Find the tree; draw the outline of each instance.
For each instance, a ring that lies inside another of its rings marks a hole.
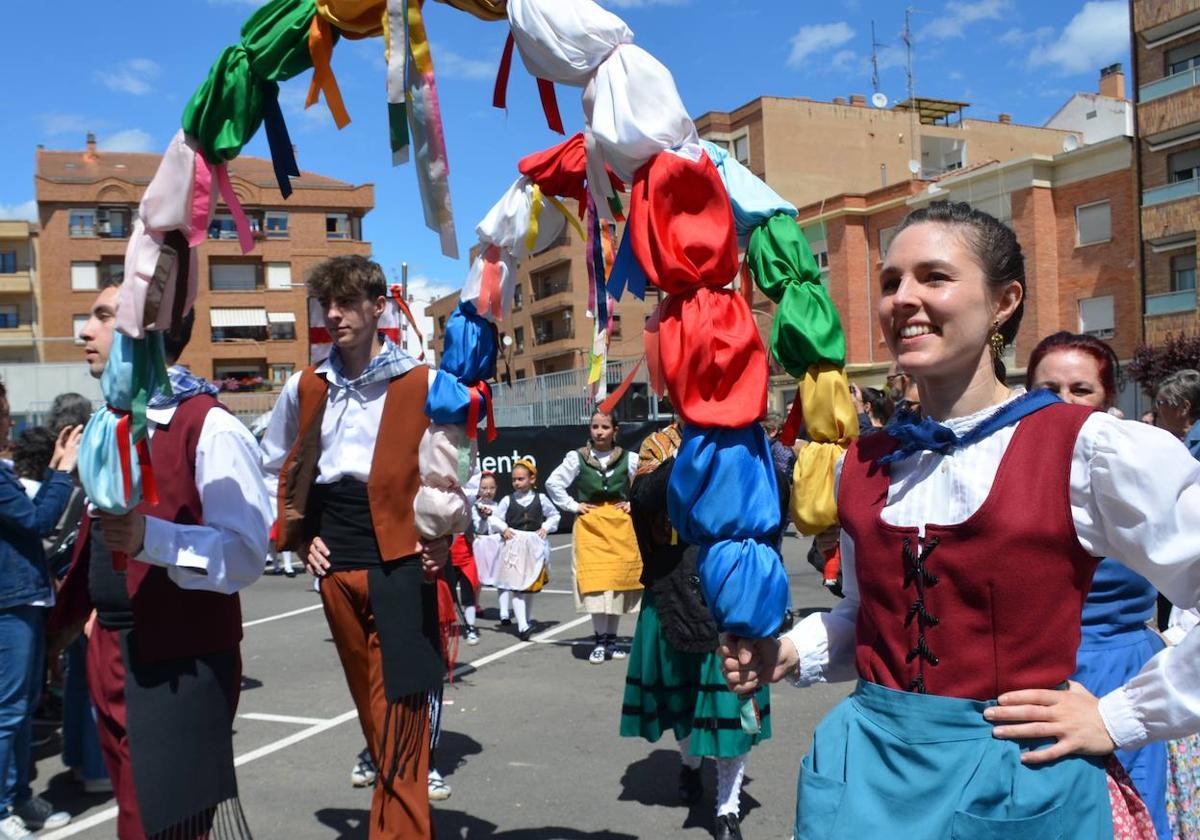
[[[1158,346],[1139,345],[1135,351],[1133,360],[1127,366],[1126,373],[1132,380],[1138,383],[1146,394],[1153,398],[1162,379],[1173,372],[1183,369],[1200,370],[1200,335],[1189,336],[1181,332],[1177,335],[1168,334],[1164,343]]]

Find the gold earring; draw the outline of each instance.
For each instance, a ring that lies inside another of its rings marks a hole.
[[[1003,336],[1000,332],[1000,322],[995,320],[992,326],[992,330],[989,336],[989,343],[992,354],[994,358],[999,359],[1003,353],[1005,344],[1005,340]]]

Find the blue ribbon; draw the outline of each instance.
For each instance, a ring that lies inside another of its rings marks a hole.
[[[299,177],[300,173],[294,154],[294,150],[278,100],[278,86],[271,82],[264,92],[263,111],[264,126],[271,154],[273,170],[283,199],[289,198],[293,191],[289,177]]]
[[[626,234],[621,241],[608,283],[608,291],[614,299],[619,301],[627,286],[630,293],[639,299],[644,300],[647,286],[647,276],[634,255],[632,245],[632,238]]]

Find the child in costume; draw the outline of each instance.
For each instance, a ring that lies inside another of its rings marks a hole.
[[[588,661],[599,665],[608,659],[624,659],[627,653],[616,644],[620,615],[638,612],[642,595],[641,560],[631,519],[628,498],[629,487],[637,468],[637,455],[615,445],[617,423],[611,415],[596,410],[590,419],[590,444],[570,452],[552,473],[546,483],[547,494],[559,508],[575,514],[573,566],[577,612],[592,614],[595,644]],[[575,499],[567,490],[575,486]]]
[[[470,529],[471,547],[481,585],[494,586],[498,556],[503,543],[499,530],[493,526],[492,517],[496,507],[497,481],[493,472],[484,472],[481,476],[476,500],[471,509],[472,524]],[[500,624],[504,626],[511,626],[511,592],[501,592],[499,599]]]
[[[463,613],[465,642],[469,645],[478,645],[479,639],[476,625],[478,596],[480,587],[480,582],[473,551],[470,533],[465,533],[456,536],[451,544],[450,561],[446,568],[446,579],[456,606]]]
[[[560,519],[558,511],[550,500],[535,490],[537,474],[535,463],[528,459],[518,459],[512,470],[513,494],[503,499],[491,515],[492,531],[499,530],[504,543],[497,560],[494,579],[503,599],[510,599],[517,621],[519,639],[527,641],[533,631],[530,610],[533,594],[541,590],[549,579],[550,547],[547,536],[557,530]]]
[[[867,836],[1153,838],[1155,827],[1113,754],[1200,730],[1200,632],[1156,654],[1135,676],[1098,698],[1070,678],[1075,671],[1081,611],[1100,557],[1110,556],[1145,577],[1177,603],[1193,607],[1200,599],[1200,467],[1170,434],[1081,406],[1066,404],[1044,389],[1026,394],[1007,388],[1001,356],[1019,328],[1025,287],[1024,260],[1014,232],[993,218],[964,204],[937,203],[909,215],[899,227],[881,270],[878,315],[882,333],[900,366],[917,381],[923,418],[907,413],[883,432],[853,443],[837,470],[845,598],[828,613],[811,615],[781,639],[726,640],[720,653],[730,686],[742,694],[788,675],[799,685],[859,677],[853,696],[839,704],[815,730],[813,748],[801,763],[795,831],[796,840]]]

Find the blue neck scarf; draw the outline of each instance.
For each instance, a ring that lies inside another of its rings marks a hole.
[[[159,391],[153,391],[147,405],[148,409],[164,409],[177,406],[187,399],[203,394],[216,395],[220,391],[215,385],[200,377],[193,375],[188,369],[181,366],[173,366],[168,369],[168,376],[171,388],[171,394],[165,395]]]
[[[347,390],[359,390],[373,383],[390,380],[407,372],[419,364],[407,351],[385,338],[382,351],[372,358],[361,374],[352,380],[345,376],[343,364],[337,347],[332,348],[328,359],[330,367],[342,379]]]
[[[947,426],[907,409],[901,411],[893,422],[884,428],[884,432],[897,440],[899,445],[893,452],[878,459],[877,464],[884,465],[903,460],[921,451],[927,451],[947,454],[955,449],[975,443],[1037,411],[1060,401],[1056,395],[1044,388],[1023,395],[1004,404],[968,432],[960,436]]]

